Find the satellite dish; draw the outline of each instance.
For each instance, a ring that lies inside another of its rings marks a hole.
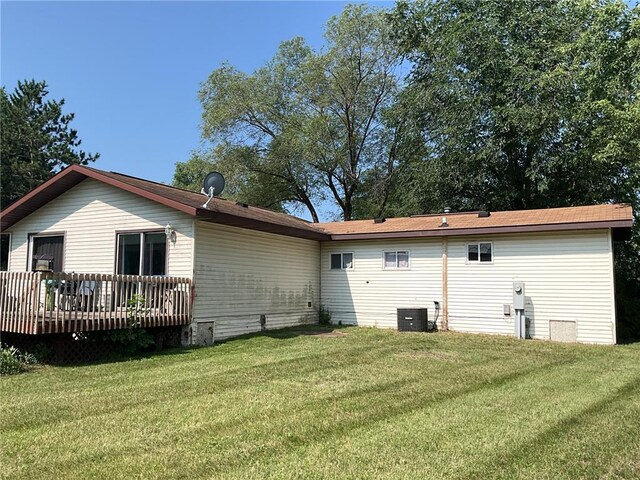
[[[203,187],[201,193],[208,196],[208,201],[202,206],[206,209],[208,204],[213,197],[221,194],[224,189],[225,185],[225,180],[222,174],[215,172],[210,172],[205,178],[203,182]]]

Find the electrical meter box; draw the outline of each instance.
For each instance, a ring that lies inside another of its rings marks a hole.
[[[514,310],[525,310],[525,287],[524,282],[513,282],[513,306]]]

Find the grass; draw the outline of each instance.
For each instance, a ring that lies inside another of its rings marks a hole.
[[[304,331],[289,330],[242,338],[209,348],[182,350],[121,362],[75,367],[44,367],[30,373],[0,379],[0,478],[434,478],[479,479],[502,478],[640,478],[640,345],[601,347],[447,333],[408,334],[365,328],[343,328],[338,336],[301,335]]]

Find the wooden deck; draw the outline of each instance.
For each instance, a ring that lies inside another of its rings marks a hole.
[[[23,272],[0,272],[0,331],[27,334],[73,333],[87,331],[120,329],[132,327],[146,328],[185,325],[191,322],[192,288],[191,279],[180,277],[168,277],[63,273]]]

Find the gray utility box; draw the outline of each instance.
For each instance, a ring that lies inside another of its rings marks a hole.
[[[428,317],[427,308],[412,308],[408,309],[397,309],[397,322],[399,331],[425,332],[428,331]]]
[[[525,287],[524,282],[513,282],[513,306],[514,310],[525,310]]]

